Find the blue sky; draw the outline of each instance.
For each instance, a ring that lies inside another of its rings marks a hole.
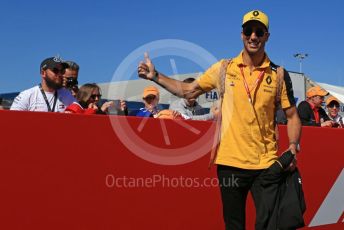
[[[80,83],[93,82],[110,82],[115,71],[126,57],[138,48],[148,43],[164,39],[177,39],[190,42],[201,47],[218,59],[236,56],[243,49],[240,38],[242,14],[254,9],[260,9],[270,17],[270,38],[266,48],[269,57],[277,64],[285,66],[288,70],[299,71],[299,62],[292,55],[299,52],[310,54],[303,62],[303,72],[314,80],[344,86],[344,47],[342,43],[344,36],[344,21],[343,17],[344,1],[310,1],[293,0],[285,1],[268,0],[260,1],[231,1],[227,0],[197,1],[176,0],[172,1],[136,1],[85,0],[81,1],[66,0],[54,1],[34,1],[2,0],[0,4],[0,55],[1,65],[0,93],[19,91],[40,83],[39,66],[44,58],[60,54],[65,60],[75,60],[81,67],[79,78]],[[198,65],[189,60],[177,56],[173,57],[176,65],[174,72],[170,63],[171,57],[166,56],[153,59],[159,70],[167,74],[196,72],[203,71],[204,67]],[[136,79],[135,74],[130,74],[122,79]]]

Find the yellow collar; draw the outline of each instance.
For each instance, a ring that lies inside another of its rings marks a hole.
[[[243,65],[245,66],[243,59],[243,51],[241,51],[239,55],[233,59],[233,63],[236,63],[238,66]],[[262,64],[258,67],[255,68],[263,69],[266,68],[270,66],[270,60],[266,53],[265,54],[265,58]]]

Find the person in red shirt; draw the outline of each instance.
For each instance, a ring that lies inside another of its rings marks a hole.
[[[76,96],[77,102],[72,103],[71,105],[67,107],[65,111],[66,113],[89,114],[107,114],[110,107],[114,105],[114,101],[110,101],[106,102],[100,107],[97,105],[101,98],[100,89],[98,85],[94,83],[87,83],[80,87],[80,88]],[[125,111],[126,109],[126,105],[125,101],[121,100],[120,103],[120,110]]]
[[[321,107],[324,101],[324,97],[329,93],[318,86],[316,86],[308,89],[307,94],[307,99],[299,104],[298,109],[299,116],[301,120],[302,125],[305,126],[315,126],[328,127],[332,127],[333,123],[327,115],[324,109]]]

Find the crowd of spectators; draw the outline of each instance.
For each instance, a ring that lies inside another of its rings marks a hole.
[[[132,111],[128,114],[126,102],[122,99],[118,100],[118,104],[113,101],[105,101],[101,99],[101,88],[95,83],[87,83],[78,88],[79,65],[73,61],[65,61],[59,57],[49,57],[42,61],[40,67],[41,83],[21,92],[15,98],[9,110],[26,111],[55,112],[59,112],[79,114],[109,114],[109,111],[115,109],[117,115],[128,115],[142,117],[164,118],[177,119],[213,120],[215,116],[215,111],[205,115],[202,108],[195,100],[191,101],[182,101],[185,107],[181,107],[178,103],[174,103],[169,110],[163,110],[159,109],[159,103],[160,93],[158,88],[154,86],[149,86],[144,88],[142,98],[144,107],[136,111]],[[196,79],[186,79],[189,81]]]
[[[159,105],[160,93],[158,88],[154,86],[149,86],[143,89],[142,101],[145,107],[129,112],[126,103],[123,98],[117,101],[118,102],[101,100],[101,88],[95,83],[87,83],[78,88],[79,65],[73,61],[65,61],[58,57],[50,57],[42,61],[40,68],[41,81],[39,85],[23,91],[15,98],[10,108],[12,110],[55,112],[59,112],[83,114],[109,114],[109,110],[115,110],[117,115],[126,115],[144,117],[196,120],[214,120],[217,118],[219,109],[216,104],[211,108],[209,113],[199,104],[196,99],[187,99],[181,98],[177,99],[170,104],[169,109],[159,109]],[[298,112],[303,126],[310,126],[344,128],[343,117],[339,114],[340,108],[340,101],[336,98],[332,96],[328,96],[328,92],[317,85],[308,89],[306,95],[306,100],[301,102],[298,106]],[[282,110],[278,110],[276,116],[277,123],[286,124],[286,120],[285,115]],[[190,83],[196,80],[193,78],[187,78],[183,82]],[[0,98],[0,109],[5,109],[1,104],[2,98]]]

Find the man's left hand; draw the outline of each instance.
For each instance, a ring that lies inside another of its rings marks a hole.
[[[292,171],[294,171],[297,165],[297,163],[296,156],[298,151],[297,146],[297,144],[295,143],[291,143],[289,146],[288,150],[286,151],[290,150],[294,156],[294,157],[293,161],[292,161],[287,169],[287,170]]]

